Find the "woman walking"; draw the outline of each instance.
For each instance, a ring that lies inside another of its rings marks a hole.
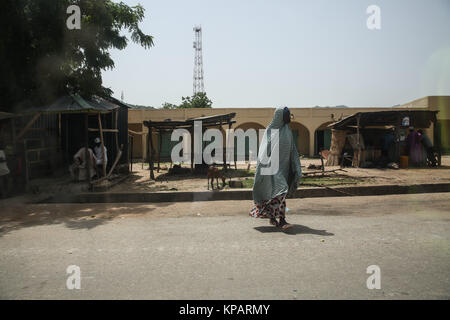
[[[253,198],[255,206],[250,212],[250,216],[257,218],[269,218],[272,225],[279,227],[285,230],[292,226],[285,220],[286,204],[285,198],[292,195],[296,191],[301,174],[301,167],[298,152],[294,142],[292,132],[288,124],[291,119],[289,108],[276,108],[272,121],[267,128],[265,132],[260,146],[253,188]],[[278,166],[274,166],[279,169],[267,175],[267,167],[274,167],[273,161],[279,161]],[[271,141],[274,136],[274,129],[278,130],[278,139]],[[278,150],[277,154],[274,153]]]

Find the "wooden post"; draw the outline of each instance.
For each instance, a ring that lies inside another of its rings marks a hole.
[[[114,124],[115,126],[113,130],[116,130],[116,132],[114,133],[116,145],[116,155],[121,149],[123,153],[123,149],[119,147],[119,132],[118,123],[119,113],[119,109],[116,109],[114,112],[114,116],[115,124]],[[128,138],[128,131],[126,134],[127,140]]]
[[[133,172],[133,154],[134,140],[134,136],[130,135],[129,137],[130,139],[130,143],[131,141],[130,145],[131,145],[129,157],[130,159],[130,172]]]
[[[118,123],[119,109],[116,109],[114,112],[115,127],[113,128],[117,130],[115,134],[116,150],[116,152],[119,152],[120,148],[119,146],[118,133]]]
[[[91,172],[90,170],[92,165],[89,150],[89,141],[88,120],[89,115],[90,114],[86,113],[85,118],[85,159],[87,167],[87,173],[88,189],[91,190]]]
[[[194,170],[194,126],[193,124],[191,131],[190,130],[191,138],[191,168],[191,172],[195,171]]]
[[[235,159],[230,160],[230,162],[234,161],[235,166],[235,170],[237,170],[237,166],[236,155],[234,152],[235,147],[234,144],[234,140],[233,143],[233,158]],[[232,124],[233,123],[229,122],[228,125],[229,132],[231,132]],[[227,143],[228,141],[228,136],[227,138]],[[231,167],[231,162],[230,164],[230,169]],[[258,142],[259,144],[259,139]],[[234,138],[234,135],[233,136]]]
[[[158,164],[157,171],[159,174],[160,170],[160,164],[161,156],[162,140],[162,132],[160,128],[158,131],[159,146],[158,155]]]
[[[149,126],[149,130],[148,137],[150,146],[149,147],[150,157],[149,161],[150,171],[150,179],[155,180],[154,171],[154,153],[155,151],[153,145],[152,132],[152,128],[153,127]]]
[[[103,158],[102,165],[103,176],[105,177],[106,175],[106,154],[104,144],[103,132],[102,125],[101,115],[102,114],[98,113],[98,122],[100,135],[101,145],[101,149]]]
[[[16,141],[16,133],[15,122],[15,118],[11,118],[11,126],[12,142],[15,147]]]
[[[59,148],[63,147],[62,146],[62,130],[61,117],[61,113],[58,113],[58,132],[59,144]]]
[[[222,147],[222,153],[223,153],[222,155],[223,161],[224,171],[227,171],[226,153],[226,134],[225,137],[225,147]],[[220,124],[220,129],[221,133],[223,130],[222,123],[222,119],[221,117]],[[223,152],[224,148],[225,150],[225,152]],[[223,144],[223,140],[222,138],[222,142]]]
[[[149,153],[149,149],[148,145],[149,147],[148,132],[145,136],[145,142],[142,144],[145,145],[145,161],[148,162],[149,169],[150,171],[150,162],[149,158],[150,160]],[[143,156],[144,159],[144,154]],[[143,170],[143,165],[142,168]],[[144,153],[144,149],[143,152]]]
[[[172,157],[170,157],[170,168],[171,170],[173,166]],[[176,128],[177,127],[172,127],[171,130],[172,133]],[[184,156],[184,152],[185,152],[183,147],[183,158]],[[184,144],[184,140],[182,140],[183,142]]]
[[[441,166],[441,158],[442,156],[441,143],[439,135],[438,121],[436,115],[435,116],[435,117],[432,122],[433,122],[433,139],[434,145],[437,150],[438,154],[438,166]]]
[[[116,133],[116,135],[119,131],[116,129],[102,129],[103,133]],[[98,132],[101,130],[93,128],[88,128],[89,132]]]
[[[30,178],[30,168],[28,158],[27,146],[25,141],[23,142],[24,148],[24,158],[25,176],[25,186],[27,190]]]
[[[65,118],[65,129],[66,127],[65,134],[65,157],[67,162],[70,163],[68,142],[69,140],[68,134],[69,130],[68,120],[68,116],[66,113]]]
[[[357,118],[357,149],[358,153],[356,161],[357,163],[357,167],[360,167],[361,157],[360,137],[360,115],[358,115]]]
[[[119,130],[115,129],[103,129],[103,133],[119,133]],[[100,132],[100,130],[99,129],[89,128],[89,132]]]
[[[400,116],[398,116],[397,119],[395,127],[395,132],[394,137],[395,137],[394,141],[395,145],[395,161],[399,163],[400,161],[400,128],[401,122],[402,120]]]
[[[143,126],[142,128],[142,132],[141,145],[142,149],[141,153],[142,161],[142,168],[143,170],[143,165],[145,161],[148,161],[148,150],[147,152],[148,146],[148,134],[144,132],[145,128]]]
[[[119,148],[119,150],[116,156],[116,158],[106,177],[107,179],[110,175],[111,176],[112,173],[119,161],[122,155],[123,151],[123,146],[122,144]]]

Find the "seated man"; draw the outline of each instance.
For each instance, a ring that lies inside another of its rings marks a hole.
[[[87,172],[88,168],[88,163],[86,160],[86,148],[82,146],[74,156],[74,162],[69,168],[72,179],[80,181],[89,179],[88,178]],[[88,148],[89,159],[90,161],[90,175],[91,179],[95,174],[96,159],[93,153],[92,149]]]
[[[98,137],[94,140],[95,144],[95,145],[94,149],[96,161],[96,167],[97,175],[100,177],[102,175],[103,169],[103,164],[104,162],[106,167],[107,163],[107,149],[104,145],[104,155],[101,146],[101,141],[99,137]],[[104,157],[106,159],[103,159],[103,155]]]

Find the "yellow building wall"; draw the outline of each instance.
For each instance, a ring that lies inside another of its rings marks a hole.
[[[316,129],[323,128],[333,120],[337,120],[351,115],[360,112],[395,110],[402,110],[406,109],[417,110],[439,110],[438,119],[441,123],[442,141],[443,148],[450,148],[450,126],[450,96],[428,96],[402,105],[394,108],[355,108],[351,107],[345,108],[290,108],[291,112],[295,117],[290,127],[299,131],[298,141],[299,149],[299,153],[310,156],[314,155],[314,147],[315,143],[314,139]],[[234,128],[241,128],[245,130],[252,128],[257,130],[268,125],[272,119],[275,108],[217,108],[205,109],[194,108],[190,109],[177,109],[173,110],[161,109],[149,109],[129,110],[129,129],[138,124],[142,125],[143,121],[149,120],[156,121],[163,121],[167,119],[176,120],[185,120],[205,116],[211,116],[221,114],[236,113]],[[134,151],[139,158],[146,153],[146,144],[142,143],[141,151],[136,143]],[[155,149],[157,149],[157,134],[153,134],[153,140]],[[143,132],[148,132],[147,127],[143,126]],[[428,132],[432,138],[432,127]]]

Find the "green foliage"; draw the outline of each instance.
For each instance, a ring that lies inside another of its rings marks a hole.
[[[212,101],[207,97],[206,93],[201,92],[195,94],[191,97],[182,97],[182,102],[179,108],[211,108],[212,106]]]
[[[1,24],[0,31],[0,108],[11,111],[28,101],[33,104],[48,103],[61,94],[78,93],[86,97],[96,94],[101,95],[109,95],[113,92],[102,85],[102,70],[113,69],[115,65],[109,53],[110,49],[125,49],[129,41],[128,37],[120,33],[124,31],[128,32],[132,41],[146,48],[153,47],[153,37],[143,33],[138,24],[144,19],[144,8],[139,5],[130,7],[123,3],[116,3],[110,0],[3,0],[0,15]],[[65,11],[72,4],[80,6],[81,12],[81,30],[71,30],[67,28],[66,21],[70,15]]]
[[[207,97],[206,93],[202,92],[200,92],[195,94],[191,97],[182,97],[182,104],[178,107],[181,108],[211,108],[212,106],[212,101]]]
[[[195,94],[191,97],[182,97],[182,103],[178,106],[167,102],[163,103],[162,108],[163,109],[169,109],[190,108],[211,108],[212,106],[212,101],[207,97],[206,93],[200,92],[202,93],[197,93]]]
[[[178,107],[179,106],[169,103],[165,102],[164,104],[163,102],[162,109],[177,109]]]

